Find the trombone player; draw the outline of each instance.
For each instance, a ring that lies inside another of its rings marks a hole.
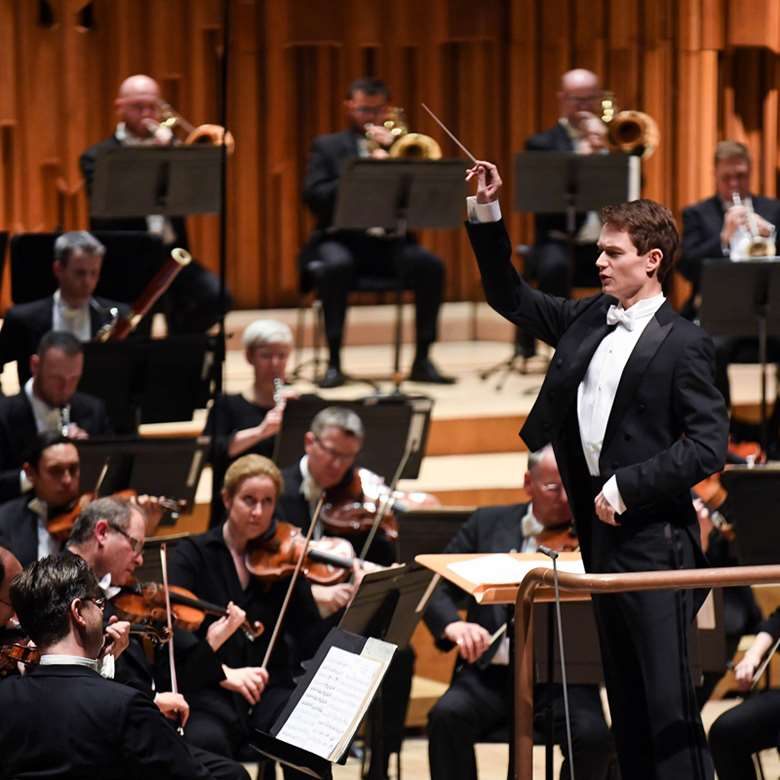
[[[319,386],[327,388],[343,385],[348,379],[342,371],[340,355],[347,307],[347,294],[355,276],[392,277],[396,274],[396,258],[398,254],[398,273],[415,292],[416,353],[409,377],[410,381],[451,384],[454,380],[441,374],[430,359],[430,347],[436,341],[438,317],[444,283],[444,266],[440,259],[417,244],[413,237],[406,236],[399,254],[396,242],[372,231],[334,230],[332,225],[341,170],[345,161],[358,157],[385,158],[395,137],[381,124],[388,110],[389,90],[383,81],[371,78],[360,78],[350,85],[344,105],[349,123],[347,130],[317,137],[312,143],[303,189],[303,200],[316,219],[316,227],[298,256],[303,290],[316,289],[323,306],[329,357],[328,369]]]
[[[691,319],[699,312],[697,303],[702,261],[709,258],[743,259],[749,252],[745,243],[769,243],[775,225],[780,224],[780,200],[750,193],[751,156],[744,143],[726,139],[717,144],[714,155],[715,195],[683,209],[682,255],[679,270],[693,285],[692,295],[683,312]],[[714,337],[716,349],[715,382],[729,406],[731,401],[727,366],[732,362],[757,362],[757,339],[726,337]],[[768,342],[769,360],[780,361],[780,341],[770,338]]]
[[[89,197],[99,153],[122,146],[165,146],[174,143],[173,135],[170,129],[161,125],[163,103],[159,86],[155,80],[143,73],[127,77],[120,85],[115,103],[118,121],[112,136],[88,148],[81,156],[79,162]],[[180,272],[163,298],[169,335],[205,332],[217,322],[221,314],[221,308],[218,277],[194,260]],[[177,247],[188,249],[186,224],[183,216],[165,217],[157,213],[135,218],[90,218],[90,229],[102,231],[138,231],[158,236],[167,250]],[[228,294],[225,306],[229,309],[232,303]]]

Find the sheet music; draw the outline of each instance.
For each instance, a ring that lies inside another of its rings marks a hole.
[[[304,749],[328,760],[336,760],[343,751],[342,745],[350,739],[358,723],[363,717],[395,647],[391,644],[389,653],[368,640],[361,656],[336,647],[331,647],[308,687],[289,717],[277,735],[277,739]]]
[[[499,585],[520,583],[528,572],[536,568],[552,568],[552,561],[548,559],[519,560],[508,554],[498,553],[448,564],[448,568],[461,577],[476,585]],[[584,569],[581,559],[574,561],[558,561],[558,571],[582,574]]]

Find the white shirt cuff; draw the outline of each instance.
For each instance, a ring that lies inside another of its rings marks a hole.
[[[602,493],[611,506],[612,506],[616,513],[621,514],[625,512],[627,508],[620,494],[615,475],[613,475],[604,485],[602,488]]]
[[[486,204],[482,204],[477,202],[476,196],[467,196],[466,202],[468,218],[469,222],[476,223],[498,222],[502,216],[499,201],[494,201]]]

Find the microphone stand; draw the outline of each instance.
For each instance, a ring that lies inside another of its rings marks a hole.
[[[575,780],[570,714],[568,696],[564,647],[560,606],[559,579],[557,565],[558,552],[544,545],[539,545],[537,550],[552,559],[554,578],[555,604],[559,650],[560,650],[561,674],[565,718],[570,780]]]

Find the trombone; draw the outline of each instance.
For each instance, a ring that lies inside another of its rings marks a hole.
[[[177,129],[185,136],[180,139],[185,145],[199,144],[219,146],[223,144],[223,138],[229,154],[233,154],[235,147],[235,142],[232,134],[223,127],[215,124],[204,124],[197,126],[192,125],[184,116],[177,111],[166,101],[160,99],[161,122],[147,117],[144,121],[152,132],[156,133],[162,129],[167,130],[173,138]]]

